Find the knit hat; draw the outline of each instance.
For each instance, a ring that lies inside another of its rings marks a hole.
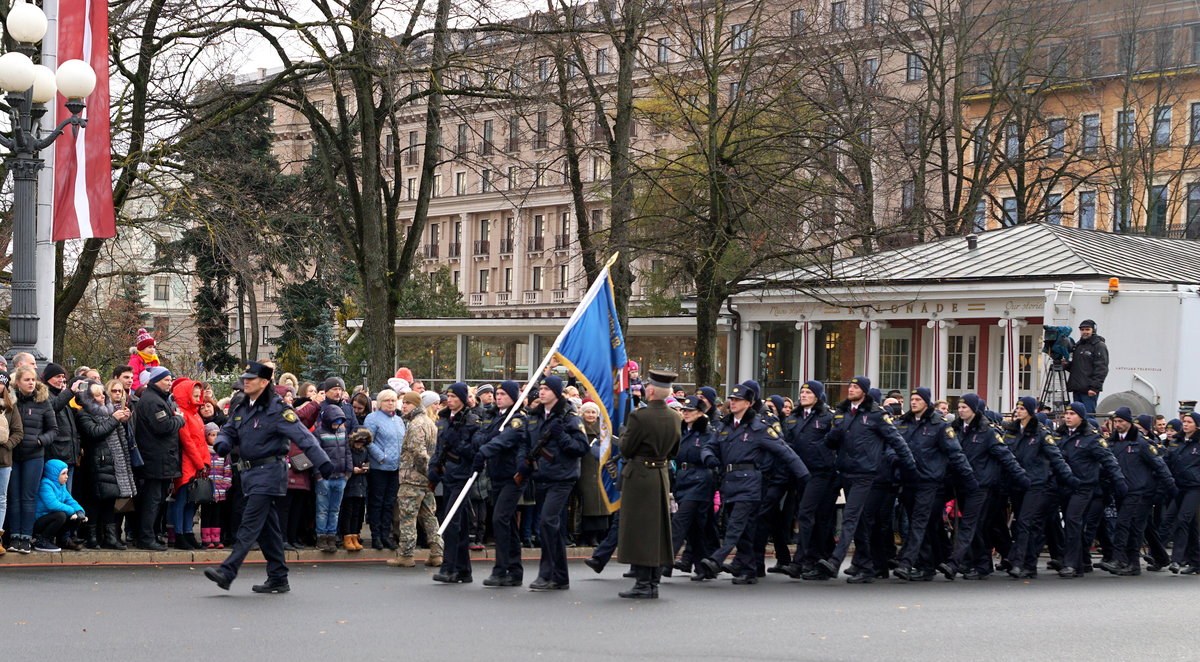
[[[156,345],[153,337],[149,334],[147,330],[143,328],[138,328],[137,335],[136,347],[139,351],[143,351],[147,348]]]
[[[911,391],[911,395],[916,395],[922,399],[925,403],[926,407],[932,407],[933,405],[931,389],[925,387],[917,387]]]
[[[783,397],[778,395],[772,395],[768,398],[775,408],[777,416],[783,416],[783,410],[785,402]]]
[[[1134,419],[1130,408],[1125,406],[1117,408],[1113,413],[1114,417],[1125,421],[1129,423],[1133,423]]]
[[[1136,416],[1136,424],[1148,433],[1153,432],[1154,422],[1154,417],[1147,414]]]
[[[703,386],[699,389],[699,393],[704,396],[708,403],[714,406],[718,403],[718,397],[716,389],[710,386]]]
[[[512,380],[506,380],[500,383],[499,388],[500,390],[505,392],[514,403],[518,401],[520,394],[521,388],[519,384]]]
[[[751,378],[743,382],[744,385],[753,390],[757,402],[760,404],[763,396],[763,391],[759,383]]]
[[[336,387],[345,390],[345,382],[340,378],[335,376],[331,376],[326,379],[322,385],[321,390],[327,392]]]
[[[1078,328],[1082,329],[1085,328],[1090,328],[1094,330],[1096,325],[1094,321],[1090,319],[1085,319],[1080,323]]]
[[[979,414],[984,408],[984,402],[981,397],[974,393],[968,393],[963,395],[960,401],[967,405],[974,413]]]
[[[582,414],[586,411],[590,410],[594,411],[597,415],[601,415],[601,410],[599,405],[593,401],[587,401],[589,402],[582,403],[579,408],[579,414]]]
[[[421,405],[424,409],[440,402],[442,397],[438,393],[431,391],[425,391],[420,394],[421,401]]]
[[[401,401],[415,407],[422,407],[422,395],[411,390],[404,393],[401,397]]]
[[[555,375],[548,375],[542,379],[541,385],[545,386],[553,392],[557,398],[561,398],[564,386],[562,379]]]
[[[390,388],[398,394],[403,394],[409,392],[411,388],[410,382],[402,378],[395,377],[387,380],[387,383]]]
[[[147,369],[148,377],[146,381],[147,385],[152,385],[156,383],[160,380],[166,377],[172,376],[172,373],[166,368],[159,366],[155,366]]]
[[[286,397],[290,393],[294,394],[294,391],[291,386],[287,385],[280,384],[273,387],[277,395],[281,398]]]
[[[1186,417],[1190,417],[1197,426],[1200,427],[1200,413],[1196,412],[1189,412],[1189,413],[1182,415]],[[1182,431],[1182,423],[1180,428]]]
[[[0,371],[0,386],[6,387],[10,384],[10,379],[8,373]]]
[[[210,422],[205,424],[204,429],[206,435],[215,432],[219,432],[220,428],[216,423]]]
[[[1068,410],[1073,411],[1082,418],[1086,419],[1088,415],[1086,407],[1083,403],[1079,402],[1071,402],[1068,407]]]
[[[495,388],[490,384],[484,384],[477,387],[476,390],[476,396],[478,396],[487,393],[495,393]]]
[[[1174,430],[1177,434],[1182,431],[1182,421],[1179,419],[1172,419],[1167,423],[1167,427]]]
[[[41,379],[42,382],[48,382],[50,379],[59,375],[64,375],[68,373],[62,366],[56,363],[49,362],[44,367]]]
[[[468,387],[465,383],[457,382],[447,388],[447,393],[453,393],[463,404],[465,406],[468,400]]]
[[[626,369],[633,371],[638,371],[639,367],[637,361],[629,360],[626,365]]]
[[[865,393],[871,389],[871,381],[868,377],[864,376],[857,376],[850,380],[850,384],[858,385]]]
[[[801,385],[800,390],[804,390],[806,389],[812,392],[820,402],[826,402],[826,393],[825,386],[822,382],[815,380],[808,380]]]
[[[867,390],[867,394],[869,399],[876,403],[882,404],[883,398],[882,393],[879,388],[871,388]]]
[[[1018,403],[1027,411],[1030,416],[1035,416],[1038,411],[1036,398],[1029,396],[1026,396],[1019,398]]]

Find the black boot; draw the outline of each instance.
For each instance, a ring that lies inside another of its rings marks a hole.
[[[122,542],[117,532],[117,528],[115,524],[107,524],[104,527],[103,541],[99,544],[101,548],[123,551],[127,549],[126,545]]]
[[[98,549],[100,545],[97,539],[97,525],[90,523],[84,524],[85,537],[84,545],[89,549]]]
[[[657,598],[657,593],[653,585],[654,568],[638,565],[633,567],[633,571],[636,578],[634,586],[629,590],[620,592],[618,597],[633,599],[652,599]]]
[[[653,598],[658,598],[658,592],[661,578],[664,573],[664,568],[652,568],[651,583],[653,594]],[[665,567],[669,568],[670,566]]]

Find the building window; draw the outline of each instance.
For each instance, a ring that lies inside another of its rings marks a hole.
[[[520,142],[520,121],[518,117],[514,116],[508,119],[507,151],[511,152],[518,151]]]
[[[483,127],[483,138],[482,151],[483,155],[490,155],[493,153],[494,143],[494,120],[490,119],[484,120]]]
[[[982,232],[987,230],[987,223],[988,205],[986,200],[981,200],[976,203],[973,221],[973,230],[977,232]]]
[[[502,291],[510,293],[513,291],[513,270],[510,266],[503,269],[503,287]]]
[[[1174,38],[1174,28],[1167,27],[1157,30],[1155,34],[1154,67],[1161,70],[1174,66],[1175,59]]]
[[[846,1],[836,1],[831,3],[831,25],[833,30],[844,30],[848,28]]]
[[[1098,114],[1083,115],[1082,122],[1082,151],[1086,154],[1094,154],[1098,152],[1101,134],[1100,117]]]
[[[170,290],[169,277],[164,277],[160,276],[154,278],[154,301],[169,301],[169,292]]]
[[[534,165],[534,176],[533,187],[542,187],[546,185],[546,164],[542,163],[538,163]]]
[[[455,175],[455,180],[454,189],[456,195],[464,195],[467,193],[466,178],[466,172],[457,172]]]
[[[533,229],[532,236],[535,238],[542,238],[544,235],[545,227],[543,215],[538,214],[533,216]]]
[[[1005,127],[1005,157],[1010,160],[1015,160],[1021,157],[1022,145],[1019,126],[1015,124],[1007,124]]]
[[[910,344],[910,337],[898,337],[894,338],[882,337],[880,341],[879,357],[880,363],[879,369],[880,389],[885,392],[894,388],[906,393],[909,388]]]
[[[880,0],[864,0],[863,15],[864,25],[873,25],[879,22],[881,14]]]
[[[907,5],[907,13],[910,18],[920,17],[923,14],[924,4],[923,0],[908,0]]]
[[[490,270],[486,269],[482,269],[478,271],[478,292],[485,293],[490,291]]]
[[[752,38],[753,28],[747,24],[743,23],[739,24],[734,24],[731,29],[731,48],[734,50],[740,50],[748,47]]]
[[[863,79],[864,85],[870,88],[876,87],[878,82],[879,59],[875,58],[867,58],[863,64]]]
[[[518,166],[509,166],[508,169],[506,179],[506,186],[507,190],[514,190],[519,184],[519,171]]]
[[[1194,239],[1200,236],[1200,183],[1189,183],[1187,186],[1187,211],[1186,224],[1184,237],[1190,239]]]
[[[549,124],[548,111],[538,111],[536,118],[536,128],[534,149],[547,149],[549,132],[548,125]]]
[[[1117,62],[1121,72],[1129,72],[1134,71],[1137,63],[1137,34],[1133,32],[1126,32],[1118,36]]]
[[[441,173],[435,173],[432,193],[432,197],[439,197],[442,195],[443,185],[443,177]]]
[[[550,77],[550,62],[549,58],[542,58],[537,61],[537,73],[539,81],[548,81]]]
[[[481,187],[481,193],[493,192],[492,174],[492,170],[488,169],[482,169],[480,179]]]
[[[912,180],[908,180],[901,183],[901,212],[909,212],[915,207],[915,185]]]
[[[451,276],[452,283],[455,288],[461,290],[461,279],[459,270],[453,270]]]
[[[1020,223],[1020,218],[1018,202],[1017,198],[1013,197],[1007,197],[1002,200],[1003,211],[1002,222],[1003,227],[1010,227]]]
[[[1066,130],[1066,120],[1061,118],[1050,119],[1048,125],[1049,143],[1048,156],[1051,158],[1062,158],[1065,152]]]
[[[1047,210],[1046,215],[1048,222],[1054,225],[1062,225],[1062,202],[1064,195],[1052,193],[1047,195],[1046,202],[1046,206]]]
[[[1118,110],[1117,115],[1116,142],[1117,148],[1121,149],[1133,146],[1135,129],[1134,114],[1134,110]]]
[[[563,290],[567,290],[569,283],[569,267],[565,264],[557,266],[558,274],[558,289]]]
[[[952,334],[948,338],[947,383],[947,388],[952,391],[967,392],[975,392],[976,374],[976,354],[977,336],[973,334]]]
[[[406,180],[405,192],[406,190],[406,199],[410,201],[416,199],[416,185],[417,179],[414,177],[409,177]]]
[[[670,39],[665,37],[657,39],[656,52],[656,58],[658,63],[665,63],[670,61]]]
[[[1113,204],[1113,218],[1112,231],[1117,232],[1127,232],[1131,229],[1132,213],[1132,200],[1127,190],[1118,187],[1112,192]]]
[[[608,48],[600,48],[595,50],[595,63],[594,67],[596,74],[605,74],[609,73]]]
[[[461,157],[466,154],[468,147],[468,128],[466,124],[459,124],[456,128],[456,156]]]
[[[804,9],[791,10],[790,19],[790,31],[792,36],[802,36],[806,31],[806,13]]]
[[[1190,119],[1189,117],[1190,133],[1189,140],[1191,144],[1200,144],[1200,103],[1192,103],[1190,106]]]
[[[1172,110],[1170,107],[1158,107],[1155,112],[1154,129],[1153,138],[1155,147],[1166,147],[1170,145],[1171,139],[1171,132]]]
[[[1061,79],[1067,77],[1069,73],[1070,62],[1067,56],[1067,49],[1066,45],[1060,44],[1049,46],[1047,53],[1047,68],[1049,75],[1055,79]]]
[[[1156,185],[1150,187],[1147,211],[1147,223],[1146,230],[1148,234],[1161,236],[1168,227],[1169,207],[1168,187],[1164,185]]]
[[[263,325],[260,332],[260,342],[266,343],[269,334],[269,326]]]
[[[925,70],[923,61],[918,54],[912,53],[906,54],[906,80],[909,82],[919,81],[925,79]]]
[[[1095,230],[1096,206],[1096,195],[1095,191],[1081,191],[1078,197],[1078,224],[1081,229]]]
[[[986,124],[982,123],[973,128],[973,143],[976,166],[986,163],[990,156],[990,142],[989,129]]]
[[[592,158],[592,181],[603,181],[608,179],[609,173],[607,165],[607,160],[603,157],[597,156]]]
[[[384,147],[383,162],[385,167],[392,168],[395,164],[395,142],[392,135],[384,136]]]
[[[1193,25],[1190,30],[1191,36],[1191,62],[1194,64],[1200,63],[1200,25]]]
[[[419,146],[419,133],[416,131],[410,131],[408,134],[408,143],[405,155],[405,165],[417,165],[419,161],[418,144]]]
[[[543,289],[543,267],[539,266],[532,267],[531,285],[530,290],[539,291]]]
[[[480,219],[479,240],[485,242],[490,240],[491,223],[489,219]]]

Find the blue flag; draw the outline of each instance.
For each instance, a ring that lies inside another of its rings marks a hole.
[[[617,486],[619,470],[612,444],[615,432],[622,426],[628,394],[623,374],[627,361],[626,347],[618,319],[609,269],[611,260],[592,285],[560,334],[554,358],[574,376],[586,399],[590,399],[601,407],[599,442],[600,483],[609,513],[620,508],[620,492]]]

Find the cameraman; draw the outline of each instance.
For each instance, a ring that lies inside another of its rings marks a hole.
[[[1103,387],[1104,381],[1108,373],[1109,354],[1104,338],[1096,334],[1094,321],[1087,319],[1080,323],[1079,327],[1081,339],[1076,343],[1069,367],[1069,378],[1066,386],[1075,400],[1084,404],[1088,413],[1095,413],[1099,394]]]

